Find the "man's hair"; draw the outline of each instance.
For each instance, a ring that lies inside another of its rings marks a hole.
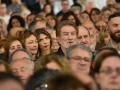
[[[69,59],[70,59],[72,50],[77,49],[75,48],[80,49],[87,51],[89,54],[92,59],[92,57],[93,55],[90,49],[84,45],[82,44],[79,44],[71,46],[67,49],[66,54],[66,58]]]
[[[19,49],[15,50],[12,54],[10,54],[9,58],[9,62],[13,61],[12,60],[12,56],[17,52],[22,51],[28,54],[31,60],[32,60],[32,54],[28,51],[25,49]],[[18,58],[19,60],[19,57]]]
[[[37,20],[35,20],[31,22],[29,26],[29,30],[32,30],[30,31],[37,29],[35,27],[37,22],[39,21]]]
[[[32,30],[30,31],[35,30],[36,30],[36,26],[37,22],[46,22],[43,20],[35,20],[31,22],[29,26],[29,30]]]
[[[78,28],[75,24],[75,23],[68,20],[67,20],[60,22],[56,31],[56,35],[57,37],[60,36],[61,32],[61,28],[64,26],[71,26],[75,28],[77,36],[78,34]]]
[[[43,69],[40,69],[33,74],[29,79],[26,86],[26,90],[35,90],[36,87],[40,87],[40,90],[43,90],[47,87],[45,85],[47,84],[45,84],[48,79],[61,73],[57,70],[54,70],[45,68],[41,68]],[[43,85],[44,85],[44,86],[43,87]]]
[[[120,17],[120,12],[116,12],[112,14],[111,14],[108,19],[108,23],[112,18],[116,17]]]

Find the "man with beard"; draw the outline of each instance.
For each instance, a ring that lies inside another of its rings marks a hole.
[[[118,12],[115,13],[109,16],[108,21],[108,31],[110,35],[111,39],[110,42],[104,47],[112,47],[117,49],[119,53],[120,49],[120,13]]]
[[[61,56],[65,56],[66,52],[66,49],[73,45],[77,44],[78,29],[76,25],[72,22],[68,21],[62,21],[59,25],[57,30],[56,33],[57,39],[60,45],[60,47],[56,53],[54,53]]]

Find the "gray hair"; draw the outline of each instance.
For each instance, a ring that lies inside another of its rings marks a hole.
[[[85,45],[81,44],[78,44],[76,45],[71,46],[67,49],[66,54],[66,58],[69,59],[70,59],[71,54],[72,50],[77,48],[80,49],[84,50],[88,52],[91,58],[93,57],[92,51],[87,47]]]
[[[9,59],[8,59],[10,63],[12,61],[12,57],[16,52],[21,51],[22,51],[28,54],[31,60],[32,60],[32,54],[28,51],[25,49],[18,49],[13,52],[13,53],[9,55]]]
[[[27,59],[29,58],[18,58],[20,59],[15,59],[13,62],[12,60],[10,64],[18,60],[24,61],[28,63],[30,71],[33,72],[34,68],[31,61],[29,60]]]
[[[37,29],[36,26],[37,22],[43,22],[43,20],[35,20],[31,22],[29,26],[29,30],[31,30],[32,31]]]

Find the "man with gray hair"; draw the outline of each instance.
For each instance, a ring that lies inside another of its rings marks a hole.
[[[29,31],[30,29],[33,33],[36,29],[41,28],[46,28],[47,26],[46,25],[46,21],[42,20],[34,20],[34,21],[30,23],[29,27]]]
[[[33,73],[34,66],[33,65],[31,61],[31,57],[32,58],[30,54],[27,50],[23,49],[19,49],[15,51],[10,55],[11,64],[10,62],[10,64],[12,71],[13,75],[18,76],[24,85],[25,83],[26,85],[26,83],[29,78]]]
[[[70,66],[71,70],[74,74],[79,73],[90,74],[90,70],[92,59],[92,53],[90,49],[84,45],[82,44],[76,44],[78,45],[74,45],[68,48],[66,52],[66,58],[68,59]]]

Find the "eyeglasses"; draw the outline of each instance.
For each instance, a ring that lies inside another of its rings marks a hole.
[[[117,74],[118,75],[120,75],[120,68],[115,68],[117,69],[108,69],[98,71],[101,73],[105,73],[107,75],[111,74],[114,70]]]
[[[107,17],[111,16],[109,15],[111,14],[102,14],[102,16]]]
[[[87,57],[82,58],[81,56],[77,56],[69,58],[71,59],[75,62],[78,63],[76,62],[81,62],[83,60],[88,63],[91,62],[91,58]]]

